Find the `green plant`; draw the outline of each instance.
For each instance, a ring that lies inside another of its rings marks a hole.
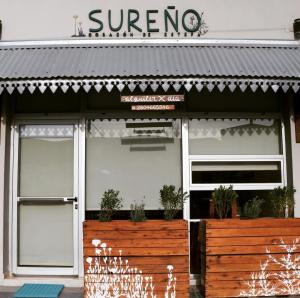
[[[109,190],[105,191],[101,199],[100,205],[99,220],[102,221],[111,221],[113,213],[117,210],[119,210],[123,207],[122,203],[122,199],[119,195],[119,191],[111,189],[107,189]]]
[[[237,198],[238,196],[236,192],[234,191],[232,185],[227,188],[226,187],[221,185],[217,190],[216,188],[212,194],[212,197],[215,209],[217,215],[220,219],[225,218],[227,218],[229,211],[231,210],[232,204]]]
[[[262,205],[264,202],[264,200],[263,199],[259,199],[257,196],[253,198],[253,199],[246,202],[243,209],[243,216],[249,218],[258,218],[262,210]]]
[[[139,203],[135,203],[130,205],[131,209],[130,214],[131,221],[136,222],[142,222],[146,220],[147,219],[146,217],[144,207],[145,209],[145,203],[137,204]]]
[[[293,215],[295,202],[294,198],[294,194],[296,190],[292,187],[278,187],[273,189],[270,193],[269,197],[273,208],[273,210],[275,217],[292,217]]]
[[[167,220],[171,220],[175,217],[178,212],[178,211],[183,209],[183,205],[188,196],[187,192],[183,192],[181,188],[178,188],[177,192],[174,185],[164,185],[160,191],[160,202],[164,209],[164,218]]]

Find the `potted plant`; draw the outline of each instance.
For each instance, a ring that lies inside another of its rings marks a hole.
[[[242,214],[244,218],[251,219],[253,219],[258,218],[262,210],[262,206],[264,202],[264,200],[257,197],[257,196],[252,199],[246,202],[242,210]]]
[[[238,196],[236,192],[234,191],[232,185],[227,188],[226,187],[221,185],[217,190],[216,188],[212,194],[212,200],[215,210],[216,214],[220,219],[229,217],[229,212],[231,211],[233,203],[237,203],[236,202]]]
[[[122,199],[119,195],[119,190],[109,189],[108,190],[104,192],[100,203],[99,220],[105,222],[111,221],[113,213],[117,210],[119,210],[123,207],[122,203]]]
[[[294,197],[295,189],[291,187],[285,187],[287,186],[283,187],[278,187],[273,189],[270,193],[270,198],[271,204],[273,208],[274,216],[280,218],[288,217],[292,217],[293,215],[295,202]]]
[[[174,219],[174,218],[178,212],[178,211],[183,209],[183,205],[188,196],[187,192],[183,192],[181,188],[179,188],[176,190],[174,185],[164,185],[160,191],[160,202],[164,209],[164,217],[166,220],[170,220]]]
[[[145,213],[145,203],[139,203],[141,204],[135,203],[133,204],[131,204],[131,206],[130,217],[131,221],[136,222],[142,222],[146,220],[147,219]]]

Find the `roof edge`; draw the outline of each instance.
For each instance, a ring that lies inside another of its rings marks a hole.
[[[300,46],[300,40],[275,40],[241,39],[120,39],[88,39],[77,39],[55,40],[36,40],[4,41],[0,41],[0,47],[7,47],[30,46],[56,46],[89,45],[156,45],[223,45],[230,45],[251,46],[249,45],[258,46]]]
[[[207,79],[175,78],[146,80],[144,79],[140,80],[125,78],[121,79],[75,79],[31,80],[4,81],[0,82],[0,95],[5,89],[10,95],[16,90],[21,95],[26,89],[31,93],[38,89],[43,94],[47,88],[54,94],[58,89],[65,93],[69,90],[73,90],[76,94],[81,88],[87,93],[92,89],[99,93],[103,88],[110,92],[114,89],[122,92],[126,86],[132,93],[135,89],[144,92],[149,88],[155,92],[160,86],[166,93],[169,89],[177,92],[183,88],[188,92],[193,88],[199,92],[206,88],[210,93],[215,89],[223,92],[226,88],[232,92],[239,89],[242,93],[248,90],[255,92],[260,88],[264,93],[271,89],[275,93],[281,90],[285,93],[291,89],[296,94],[300,89],[300,81],[298,80],[255,79],[250,80],[248,79],[230,78],[218,79]]]

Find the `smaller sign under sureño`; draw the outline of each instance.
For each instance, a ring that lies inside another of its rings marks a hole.
[[[148,103],[175,102],[183,102],[184,100],[184,95],[130,95],[128,96],[121,96],[121,102],[126,103]]]
[[[167,110],[171,111],[175,110],[175,105],[132,105],[131,108],[131,110],[140,111],[154,111]]]

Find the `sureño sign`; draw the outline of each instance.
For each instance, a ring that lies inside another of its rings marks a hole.
[[[89,30],[90,33],[99,33],[103,31],[118,32],[146,32],[150,33],[161,32],[175,32],[179,33],[181,31],[192,33],[197,32],[202,35],[207,32],[207,27],[203,18],[203,12],[200,13],[194,9],[188,9],[181,13],[177,10],[175,6],[169,6],[162,11],[156,10],[146,10],[142,13],[136,9],[121,9],[117,11],[97,9],[90,11],[89,15],[89,19],[93,22],[93,26]],[[163,21],[158,23],[158,21],[163,15]],[[146,28],[142,28],[142,24],[146,24]],[[104,28],[107,23],[109,28]],[[117,17],[117,21],[115,21]]]

